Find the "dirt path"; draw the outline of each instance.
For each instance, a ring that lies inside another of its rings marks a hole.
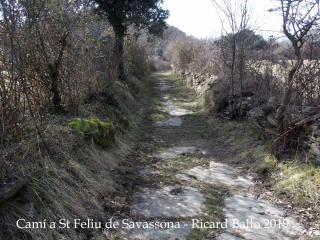
[[[198,106],[194,94],[182,87],[168,74],[162,74],[158,76],[155,98],[157,106],[150,115],[152,122],[145,127],[145,142],[141,143],[141,153],[139,157],[141,164],[139,172],[140,183],[131,199],[130,216],[126,219],[119,219],[121,239],[222,239],[302,239],[303,226],[296,222],[295,217],[290,215],[282,209],[264,200],[256,198],[253,193],[254,184],[250,176],[241,176],[238,169],[226,164],[233,150],[220,137],[217,130],[208,124],[206,115]]]

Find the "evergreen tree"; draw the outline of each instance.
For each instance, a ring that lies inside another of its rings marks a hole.
[[[119,79],[125,81],[126,77],[124,67],[123,50],[124,38],[126,33],[129,26],[132,25],[138,29],[147,29],[150,34],[157,35],[161,35],[163,31],[167,26],[165,20],[168,18],[169,14],[167,10],[162,9],[160,4],[164,1],[160,0],[92,0],[97,4],[96,9],[99,14],[107,18],[113,28],[116,40],[115,49],[118,60],[117,67],[118,75]]]

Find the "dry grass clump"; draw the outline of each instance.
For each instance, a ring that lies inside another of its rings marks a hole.
[[[39,222],[46,220],[48,222],[57,222],[63,218],[68,219],[72,221],[76,218],[85,219],[91,218],[97,221],[104,221],[106,217],[104,213],[103,204],[103,199],[121,189],[114,179],[114,173],[120,161],[127,152],[126,148],[118,148],[117,151],[112,150],[107,152],[74,136],[69,134],[69,128],[66,126],[49,126],[45,133],[46,141],[49,145],[50,153],[43,151],[38,147],[39,141],[30,141],[21,146],[21,151],[9,154],[15,154],[14,161],[9,163],[20,167],[15,168],[15,173],[16,179],[29,177],[30,180],[26,187],[13,199],[1,206],[1,228],[2,236],[8,236],[8,239],[14,238],[19,239],[59,239],[62,235],[67,239],[77,239],[80,233],[73,229],[48,229],[27,229],[19,230],[16,226],[16,220],[21,219]],[[91,231],[81,232],[88,236],[94,233]],[[27,156],[23,156],[24,152]]]
[[[278,170],[274,175],[274,177],[277,181],[275,188],[277,194],[282,194],[284,193],[293,197],[298,204],[310,206],[319,208],[320,194],[319,195],[320,181],[320,167],[312,164],[306,164],[296,163],[291,165],[287,164],[281,164],[278,166]]]

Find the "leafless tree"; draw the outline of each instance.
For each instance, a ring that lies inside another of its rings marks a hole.
[[[101,85],[99,81],[102,70],[107,73],[111,67],[107,62],[112,62],[112,53],[108,57],[103,39],[101,37],[103,31],[101,25],[104,29],[107,24],[94,21],[95,14],[86,6],[86,2],[61,0],[56,1],[50,0],[33,1],[29,0],[0,0],[0,40],[0,123],[1,128],[0,145],[18,138],[20,130],[32,120],[38,128],[49,108],[57,110],[75,103],[80,104],[85,95],[90,91],[95,91],[96,87]],[[105,53],[100,55],[102,48]]]
[[[286,111],[287,107],[291,100],[294,85],[296,82],[296,77],[303,64],[304,58],[304,48],[305,44],[310,37],[309,32],[318,24],[319,16],[319,1],[309,0],[280,0],[281,7],[278,9],[281,11],[283,23],[283,31],[285,35],[291,43],[294,53],[296,61],[289,71],[288,74],[285,85],[285,89],[283,97],[281,106],[277,110],[276,118],[279,124],[278,133],[281,134],[286,131],[285,122]]]
[[[218,42],[221,50],[221,55],[229,73],[230,79],[231,97],[230,95],[231,114],[233,118],[239,117],[239,111],[241,107],[241,102],[243,87],[243,80],[245,76],[246,47],[250,36],[247,34],[249,29],[250,15],[248,3],[248,0],[239,0],[235,1],[229,0],[223,0],[219,1],[212,1],[218,12],[222,25],[222,33],[221,40]],[[235,98],[237,94],[241,98],[237,107],[235,103]],[[225,26],[225,21],[228,23]]]

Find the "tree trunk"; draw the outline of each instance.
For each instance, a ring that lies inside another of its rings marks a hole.
[[[236,43],[235,36],[233,33],[232,40],[232,52],[231,69],[231,97],[232,101],[231,108],[231,113],[232,119],[235,119],[236,117],[236,106],[235,81],[235,73],[236,55]]]
[[[62,110],[61,99],[59,88],[58,77],[59,79],[59,74],[58,69],[51,65],[50,68],[51,86],[51,91],[53,95],[52,100],[52,102],[54,110],[55,111],[57,112]]]
[[[127,80],[126,77],[124,63],[124,33],[116,33],[115,52],[115,54],[117,62],[117,75],[119,79],[120,80],[125,82]]]
[[[65,49],[67,45],[67,38],[69,34],[69,32],[65,32],[64,34],[59,41],[61,45],[61,49],[60,50],[57,58],[52,65],[50,62],[48,67],[49,67],[51,82],[51,91],[53,94],[52,102],[54,110],[58,112],[64,109],[63,108],[61,104],[61,95],[59,87],[59,73],[63,58],[63,56]]]
[[[297,61],[295,65],[290,69],[288,76],[288,86],[285,92],[282,102],[281,106],[278,109],[276,115],[276,119],[278,122],[278,127],[277,131],[280,135],[286,132],[285,124],[284,120],[285,118],[285,114],[287,107],[290,102],[291,98],[295,75],[302,65],[303,63],[303,59],[301,54],[299,50],[297,52],[296,50]]]

